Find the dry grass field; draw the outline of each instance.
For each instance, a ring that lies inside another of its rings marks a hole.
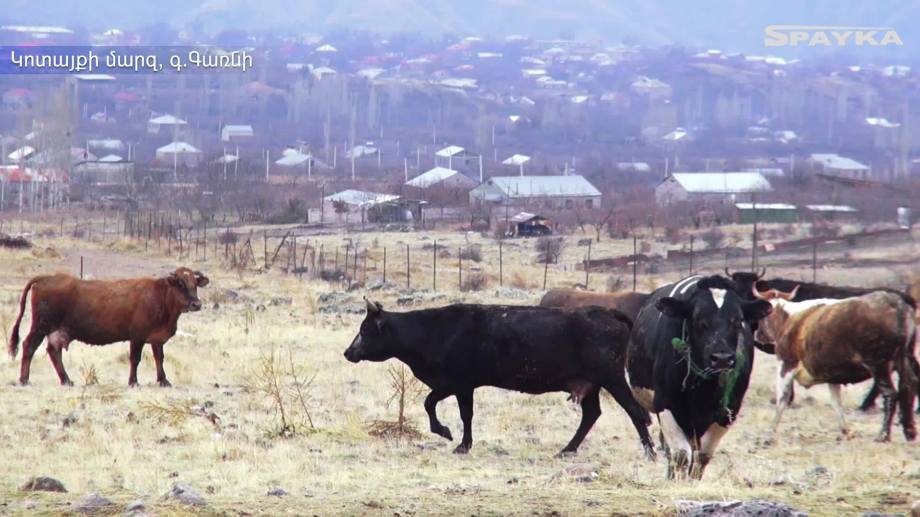
[[[171,258],[126,241],[95,242],[38,236],[33,250],[0,250],[0,328],[8,337],[23,284],[33,275],[60,271],[79,272],[79,256],[84,256],[86,276],[102,278],[163,274],[181,264],[203,270],[212,281],[199,291],[206,308],[179,319],[180,333],[166,345],[166,369],[174,388],[157,388],[149,346],[139,369],[140,388],[128,388],[127,343],[91,348],[75,341],[63,358],[76,386],[60,387],[43,347],[34,357],[31,386],[17,386],[19,360],[0,359],[0,515],[56,515],[69,512],[71,503],[94,491],[117,503],[105,511],[118,516],[131,501],[141,500],[154,515],[672,515],[679,500],[726,500],[762,498],[784,502],[813,515],[858,515],[870,511],[905,513],[920,496],[920,445],[905,443],[898,429],[889,444],[873,443],[881,415],[857,413],[855,406],[868,385],[844,389],[853,436],[840,438],[826,388],[798,389],[797,402],[785,415],[779,442],[767,443],[775,365],[773,357],[757,354],[754,378],[739,420],[727,435],[701,482],[666,482],[664,462],[647,463],[625,413],[608,397],[602,402],[604,413],[575,458],[554,457],[577,427],[580,411],[562,393],[533,396],[485,388],[476,391],[473,451],[467,456],[453,456],[451,444],[429,433],[420,395],[410,393],[406,415],[422,431],[421,438],[375,437],[367,431],[374,420],[396,420],[397,406],[391,403],[389,364],[350,364],[341,357],[361,322],[361,289],[346,292],[343,285],[273,272],[232,271],[211,254],[208,261]],[[533,265],[533,248],[520,242],[505,248],[504,283],[517,288],[498,290],[493,267],[484,291],[458,292],[455,253],[470,237],[455,233],[430,234],[454,254],[439,263],[439,295],[416,293],[408,306],[397,306],[405,278],[403,258],[394,250],[408,242],[421,247],[420,235],[412,233],[355,234],[369,248],[389,247],[392,286],[366,293],[392,311],[440,305],[456,300],[521,304],[536,303],[541,295],[543,266]],[[910,272],[878,269],[862,271],[821,271],[822,280],[854,284],[891,281]],[[63,482],[69,493],[20,492],[17,488],[30,476],[48,475]],[[192,488],[208,501],[205,507],[190,507],[162,497],[176,482]],[[454,399],[439,405],[440,419],[458,435],[460,423]],[[604,240],[595,252],[597,257],[631,253],[631,242]],[[583,282],[584,272],[553,270],[552,285]],[[281,391],[288,430],[283,433],[273,393]],[[333,234],[311,239],[333,250],[345,236]],[[412,274],[415,287],[429,289],[431,280],[421,268]],[[668,279],[642,277],[640,289]],[[591,287],[603,290],[605,275],[595,275]],[[577,479],[582,470],[598,473],[591,482]],[[321,294],[341,291],[334,301],[320,301]],[[370,279],[381,275],[373,260],[368,267]],[[288,493],[280,497],[266,495],[278,487]],[[583,251],[568,248],[569,262]]]

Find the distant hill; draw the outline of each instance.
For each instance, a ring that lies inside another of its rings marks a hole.
[[[905,44],[902,50],[915,55],[920,48],[920,3],[889,0],[870,2],[855,0],[815,3],[787,0],[764,2],[733,0],[716,0],[704,3],[669,0],[310,0],[172,0],[143,1],[122,0],[5,0],[0,15],[0,22],[81,26],[97,29],[112,28],[136,29],[160,21],[178,28],[195,28],[212,33],[229,28],[290,33],[320,33],[343,28],[387,33],[409,31],[438,35],[447,32],[463,35],[501,36],[515,34],[537,37],[570,37],[616,43],[625,39],[651,45],[675,43],[693,46],[750,52],[764,52],[763,27],[769,24],[798,24],[888,26],[896,28]]]

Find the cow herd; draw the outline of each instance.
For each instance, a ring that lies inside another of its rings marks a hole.
[[[774,435],[784,410],[792,400],[794,381],[805,387],[827,383],[842,434],[848,432],[840,394],[840,386],[872,379],[874,384],[861,408],[870,408],[880,394],[883,400],[882,425],[876,440],[888,441],[894,416],[899,413],[905,439],[916,439],[913,411],[920,369],[914,353],[916,303],[910,294],[888,289],[861,289],[764,278],[765,273],[727,272],[723,275],[691,276],[649,292],[597,294],[565,289],[548,291],[538,306],[463,305],[390,313],[379,303],[366,301],[366,315],[344,356],[350,362],[400,360],[431,390],[423,402],[431,432],[451,441],[454,435],[437,417],[437,403],[453,395],[457,401],[463,428],[456,454],[471,450],[474,390],[481,385],[534,394],[563,391],[582,408],[581,423],[560,454],[574,454],[601,414],[600,392],[605,389],[624,410],[634,426],[649,460],[657,454],[648,429],[655,414],[670,478],[701,478],[722,437],[737,418],[749,385],[757,349],[778,358]],[[19,328],[31,290],[31,327],[23,345],[19,383],[28,384],[32,356],[46,338],[49,357],[62,385],[71,385],[61,355],[73,339],[95,346],[124,341],[131,343],[129,385],[137,385],[137,369],[144,345],[151,344],[159,385],[170,386],[163,368],[163,345],[175,334],[180,314],[202,309],[196,290],[210,282],[201,272],[180,267],[166,277],[111,281],[88,281],[61,274],[32,278],[24,287],[8,348],[14,358],[19,349]]]

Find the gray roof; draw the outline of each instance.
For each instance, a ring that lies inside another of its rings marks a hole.
[[[753,172],[705,172],[703,173],[676,173],[672,175],[673,180],[678,182],[688,193],[712,193],[727,194],[766,191],[773,189],[767,179],[759,173]]]
[[[869,170],[869,167],[855,160],[832,153],[815,153],[811,155],[811,159],[822,164],[825,168],[837,170]]]
[[[579,197],[591,197],[600,196],[601,192],[583,177],[576,175],[567,176],[526,176],[492,177],[484,183],[493,185],[509,197],[514,198],[550,197],[558,196]]]

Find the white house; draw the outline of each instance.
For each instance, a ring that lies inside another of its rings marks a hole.
[[[178,129],[180,130],[187,125],[186,121],[173,115],[166,114],[151,119],[148,121],[147,130],[149,134],[170,134],[170,131]]]
[[[772,187],[769,182],[762,174],[755,172],[699,172],[697,173],[675,173],[663,180],[655,189],[656,202],[660,205],[696,199],[733,197],[740,194],[747,194],[770,191]]]
[[[600,208],[602,201],[602,194],[584,177],[577,175],[558,176],[520,176],[492,177],[470,191],[469,197],[471,206],[504,206],[522,209],[526,207],[547,209]]]
[[[869,167],[855,160],[832,153],[815,153],[810,156],[809,161],[815,168],[819,172],[827,174],[857,179],[868,179],[872,172]]]
[[[436,187],[463,189],[471,189],[478,185],[476,181],[456,170],[446,168],[437,166],[406,182],[407,186],[424,189]]]
[[[200,162],[202,154],[200,150],[190,144],[183,142],[173,142],[156,149],[156,159],[167,164],[175,164],[193,167]]]
[[[254,136],[254,131],[251,125],[225,125],[221,130],[221,140],[225,142],[237,142],[249,140]]]

